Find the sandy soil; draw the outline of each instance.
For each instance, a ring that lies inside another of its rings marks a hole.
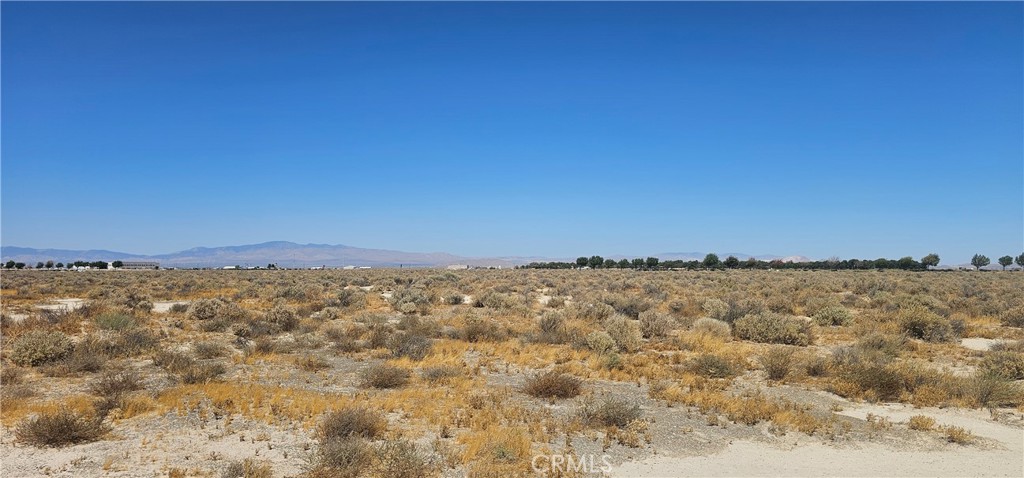
[[[938,432],[918,432],[924,440],[908,440],[902,443],[861,441],[832,443],[801,437],[773,441],[747,440],[733,442],[720,452],[701,456],[658,456],[621,464],[613,469],[611,475],[620,477],[745,476],[790,476],[795,477],[840,476],[923,476],[946,477],[981,476],[1024,476],[1024,434],[1019,417],[995,421],[989,411],[932,408],[918,409],[902,404],[873,405],[848,403],[848,407],[837,414],[863,420],[870,414],[888,418],[898,427],[913,415],[925,415],[936,419],[938,425],[953,425],[965,428],[980,438],[973,445],[948,444]]]
[[[36,308],[44,310],[52,310],[56,311],[65,310],[69,311],[77,309],[85,305],[85,299],[77,298],[67,298],[63,299],[53,299],[50,303],[37,305]]]
[[[152,311],[155,313],[166,313],[170,312],[171,307],[178,304],[189,304],[189,301],[154,301]]]
[[[961,346],[971,350],[982,351],[989,351],[996,343],[1009,342],[1005,340],[982,338],[965,338],[961,340]]]

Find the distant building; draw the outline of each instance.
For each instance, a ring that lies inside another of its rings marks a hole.
[[[451,270],[465,270],[470,268],[470,266],[469,265],[461,264],[454,264],[446,266],[446,269]]]
[[[159,269],[159,262],[137,261],[123,261],[122,264],[121,269]]]

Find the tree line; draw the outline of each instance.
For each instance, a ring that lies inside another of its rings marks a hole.
[[[833,258],[817,261],[795,262],[785,262],[780,260],[764,261],[751,257],[743,261],[732,255],[723,260],[716,254],[710,253],[701,260],[674,260],[662,261],[658,258],[654,257],[615,260],[596,255],[588,257],[582,256],[571,262],[535,262],[519,267],[537,269],[623,269],[646,270],[683,269],[695,270],[718,269],[801,269],[824,270],[859,270],[878,269],[923,270],[938,266],[940,259],[939,254],[931,253],[917,260],[909,256],[898,259],[845,259]],[[1004,270],[1014,263],[1024,268],[1024,252],[1015,258],[1008,255],[998,258],[998,262]],[[971,261],[972,265],[979,269],[988,265],[992,262],[986,255],[975,254]]]
[[[35,269],[70,269],[74,267],[89,267],[95,269],[119,268],[123,266],[123,262],[118,260],[109,263],[105,261],[79,261],[64,263],[51,261],[41,262],[36,262]],[[6,269],[23,269],[29,266],[25,262],[16,262],[13,260],[9,260],[2,265]]]

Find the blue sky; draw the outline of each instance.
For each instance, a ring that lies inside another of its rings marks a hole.
[[[430,3],[2,3],[2,18],[2,244],[159,254],[187,248],[284,240],[484,256],[507,255],[575,256],[695,251],[874,258],[939,253],[946,263],[966,262],[975,251],[994,257],[1024,251],[1024,8],[1021,3],[646,3]]]

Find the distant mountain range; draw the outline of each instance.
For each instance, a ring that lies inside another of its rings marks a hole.
[[[11,246],[0,246],[0,257],[4,262],[10,260],[31,264],[52,260],[56,262],[93,261],[157,261],[164,267],[218,267],[238,265],[243,266],[265,266],[271,262],[283,267],[350,266],[391,267],[435,267],[459,264],[474,266],[512,267],[533,262],[572,261],[576,258],[510,257],[479,258],[460,256],[442,252],[424,253],[362,248],[343,245],[313,244],[300,244],[284,241],[274,241],[259,244],[217,247],[199,247],[167,254],[151,255],[141,255],[105,250],[85,250],[39,249]],[[697,252],[682,253],[667,253],[632,256],[608,256],[615,259],[654,256],[664,260],[702,260],[706,254]],[[755,257],[761,260],[806,261],[810,259],[800,256],[777,256],[764,255]],[[744,260],[752,256],[740,253],[724,253],[719,255],[723,260],[730,255]]]

